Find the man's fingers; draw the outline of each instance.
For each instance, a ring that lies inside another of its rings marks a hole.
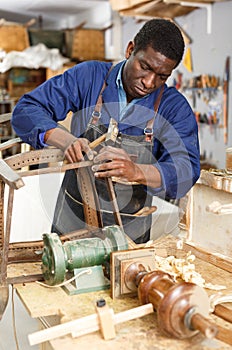
[[[126,160],[124,159],[130,160],[130,158],[126,152],[124,150],[117,148],[109,146],[105,146],[107,147],[102,148],[99,153],[94,159],[94,163],[108,162],[109,161],[116,160]]]
[[[95,156],[96,152],[90,149],[88,140],[83,138],[84,139],[79,139],[79,141],[81,144],[82,151],[84,152],[89,160],[93,160],[94,156]]]
[[[75,139],[69,146],[65,151],[65,155],[66,159],[70,162],[76,162],[80,161],[84,159],[81,148],[81,145],[78,139]]]
[[[103,173],[107,175],[105,176],[111,176],[113,171],[115,174],[115,170],[119,176],[120,175],[124,174],[125,168],[125,164],[122,162],[118,161],[114,161],[112,162],[106,162],[99,164],[94,164],[92,167],[92,171],[96,173],[97,172],[105,172]]]

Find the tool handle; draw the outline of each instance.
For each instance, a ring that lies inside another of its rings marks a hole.
[[[101,135],[99,138],[98,138],[90,143],[89,146],[92,150],[93,149],[97,147],[101,142],[105,141],[106,137],[106,134]]]

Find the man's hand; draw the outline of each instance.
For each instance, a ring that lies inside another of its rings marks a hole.
[[[46,132],[44,140],[46,144],[56,147],[60,149],[64,152],[65,157],[70,163],[82,161],[84,158],[83,153],[85,153],[90,161],[94,156],[94,152],[90,149],[88,140],[84,138],[77,138],[66,130],[59,128],[54,128]]]
[[[75,140],[68,146],[64,152],[65,156],[66,159],[71,163],[72,163],[84,160],[83,153],[84,152],[87,156],[89,160],[92,160],[94,156],[94,152],[89,148],[89,142],[87,139],[83,138],[75,138]]]
[[[99,178],[110,177],[115,177],[120,178],[129,182],[135,182],[149,186],[155,188],[161,187],[162,182],[160,173],[156,167],[152,165],[148,164],[138,164],[133,162],[132,156],[128,155],[123,149],[107,146],[102,148],[97,156],[95,156],[94,161],[95,164],[92,167],[95,177]]]
[[[95,156],[94,161],[95,164],[91,167],[94,172],[94,175],[99,178],[110,177],[114,176],[130,182],[133,181],[137,181],[141,176],[141,171],[137,164],[133,162],[128,154],[122,149],[117,148],[108,146],[102,148],[97,156]]]

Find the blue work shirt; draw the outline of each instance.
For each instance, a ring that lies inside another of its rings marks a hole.
[[[63,73],[48,80],[32,91],[24,95],[17,103],[12,116],[12,125],[16,133],[25,142],[36,148],[44,148],[40,138],[40,134],[50,129],[57,127],[57,122],[64,120],[68,112],[72,111],[71,133],[79,138],[84,132],[90,119],[104,82],[106,79],[106,86],[102,94],[104,106],[101,120],[107,127],[111,116],[118,121],[119,132],[129,135],[143,135],[146,124],[154,115],[154,103],[159,93],[159,89],[130,105],[121,122],[119,118],[120,112],[118,90],[116,82],[119,70],[125,61],[119,63],[108,73],[112,63],[95,61],[87,61],[76,65]],[[200,176],[200,160],[198,134],[198,128],[194,114],[186,98],[173,87],[168,87],[165,83],[165,87],[153,128],[155,138],[153,147],[154,165],[160,172],[162,180],[162,188],[148,188],[149,193],[167,198],[181,198],[187,193]]]
[[[123,65],[121,65],[120,69],[119,69],[116,81],[117,86],[118,90],[119,106],[119,120],[122,121],[122,120],[126,115],[127,111],[131,106],[131,104],[134,104],[140,100],[144,98],[145,97],[139,98],[135,98],[129,103],[127,102],[127,98],[126,93],[123,86],[122,79],[122,73]]]

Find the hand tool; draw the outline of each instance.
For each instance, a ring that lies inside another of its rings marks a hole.
[[[114,314],[114,310],[110,308],[107,310],[108,316],[105,323],[102,319],[101,316],[99,317],[100,312],[99,307],[96,313],[85,317],[68,322],[45,329],[28,335],[29,342],[31,346],[54,339],[71,333],[73,337],[77,337],[94,332],[101,330],[103,336],[106,341],[113,338],[114,332],[109,333],[109,325],[111,329],[116,325],[140,317],[148,315],[154,312],[153,305],[150,303],[145,305],[140,306],[124,311]]]
[[[83,203],[83,207],[86,225],[91,229],[95,229],[97,227],[103,227],[103,223],[101,214],[101,210],[97,191],[95,185],[95,181],[93,173],[90,167],[79,168],[76,172],[78,185],[81,193]],[[101,142],[106,141],[110,142],[110,141],[114,142],[117,136],[118,130],[115,120],[111,118],[109,126],[107,133],[101,136],[96,140],[89,144],[89,147],[93,149],[98,146]],[[107,178],[106,180],[109,193],[110,197],[112,201],[114,217],[118,225],[122,226],[121,220],[118,207],[116,201],[115,195],[111,179]]]
[[[111,177],[107,177],[109,178],[105,178],[105,182],[106,182],[110,200],[111,200],[112,208],[114,217],[116,224],[122,227],[122,222],[117,202],[117,199],[115,194],[113,182]],[[118,125],[115,119],[111,117],[105,141],[107,145],[114,145],[118,135],[119,129],[118,130]]]

